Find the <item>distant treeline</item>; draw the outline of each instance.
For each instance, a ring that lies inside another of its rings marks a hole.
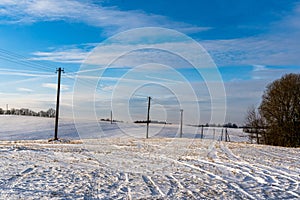
[[[240,127],[236,124],[234,123],[227,123],[222,125],[220,124],[210,124],[206,123],[206,124],[199,125],[195,125],[195,126],[200,127],[216,127],[231,128],[242,128],[244,127]]]
[[[243,128],[241,127],[240,127],[234,123],[227,123],[222,125],[218,124],[219,125],[214,124],[210,124],[206,123],[206,124],[195,125],[191,125],[189,126],[200,127],[217,127],[232,128]],[[150,120],[149,123],[158,124],[171,124],[173,123],[169,123],[164,121],[156,121]],[[138,121],[134,121],[134,123],[147,123],[147,120],[136,120]]]
[[[149,123],[158,124],[172,124],[164,121],[163,121],[150,120]],[[134,123],[147,123],[147,120],[136,120],[138,121],[134,121]]]
[[[107,118],[106,119],[102,118],[101,120],[100,118],[100,121],[104,121],[109,122],[111,121],[111,119]],[[112,120],[113,123],[114,122],[122,122],[124,121],[116,120]]]
[[[18,109],[12,108],[9,110],[3,110],[1,107],[0,109],[0,115],[15,115],[32,116],[45,117],[54,118],[56,113],[54,109],[51,108],[46,111],[40,110],[42,111],[36,112],[29,109],[25,108]]]

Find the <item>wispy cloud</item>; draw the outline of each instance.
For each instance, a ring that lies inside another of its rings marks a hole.
[[[206,49],[218,66],[240,66],[244,65],[251,66],[259,65],[276,66],[292,65],[293,66],[300,65],[299,54],[300,56],[300,22],[300,4],[296,4],[292,13],[282,17],[282,19],[272,24],[268,27],[269,31],[263,34],[244,38],[239,38],[223,40],[197,40]],[[77,46],[71,45],[51,51],[45,52],[34,52],[34,60],[46,60],[58,62],[75,63],[82,63],[84,59],[88,56],[88,52],[93,48],[84,48],[85,45]],[[99,57],[93,59],[97,62],[101,60],[105,63],[117,54],[116,49],[122,51],[125,49],[140,48],[144,47],[139,43],[131,45],[129,40],[126,44],[116,44],[109,46],[115,51],[111,52],[109,47],[106,52],[102,52],[101,58]],[[135,55],[131,60],[133,65],[138,58],[148,59],[149,63],[152,60],[162,57],[163,52],[157,52],[151,56],[144,57],[143,52],[135,53]],[[157,47],[158,48],[168,44],[158,44]],[[139,34],[135,36],[131,36],[131,38],[138,38]],[[121,38],[125,41],[130,38]],[[193,47],[189,49],[193,52]],[[148,33],[152,35],[156,33]],[[187,43],[181,45],[189,45]],[[176,44],[180,44],[177,41]]]
[[[286,38],[282,38],[282,36],[278,35],[265,35],[261,36],[242,39],[223,40],[219,40],[207,41],[202,42],[203,45],[208,51],[216,63],[220,66],[227,66],[234,65],[238,66],[245,65],[271,65],[275,66],[286,65],[300,65],[300,60],[297,58],[300,53],[300,48],[299,50],[300,43],[298,39],[296,39],[300,37],[300,34],[295,33],[290,35],[286,35]]]
[[[56,62],[61,63],[82,63],[87,56],[88,54],[88,52],[86,52],[81,49],[67,49],[69,50],[62,51],[44,52],[38,51],[40,52],[34,52],[33,54],[34,58],[33,56],[30,60],[40,60]]]
[[[57,89],[57,84],[53,83],[44,83],[43,82],[42,87],[53,89],[57,90],[55,89]],[[61,83],[61,90],[69,90],[69,86],[67,85],[62,85]]]
[[[300,22],[300,4],[295,4],[295,8],[289,15],[283,16],[281,20],[275,22],[268,27],[268,32],[254,36],[243,38],[238,38],[227,40],[215,40],[199,41],[208,51],[219,66],[242,65],[271,65],[275,66],[284,65],[300,65],[299,54],[300,56]]]
[[[21,88],[17,88],[18,91],[23,92],[33,92],[33,90],[32,89],[20,87]]]
[[[152,14],[148,14],[142,11],[135,10],[127,11],[122,11],[115,7],[105,7],[99,4],[94,4],[88,1],[63,0],[59,1],[53,0],[34,0],[28,1],[6,0],[0,2],[1,9],[0,14],[3,18],[0,23],[33,23],[39,21],[45,21],[62,20],[79,22],[83,22],[92,26],[103,27],[107,35],[132,28],[151,26],[156,26],[172,28],[188,33],[198,32],[208,30],[208,27],[200,27],[181,22],[172,21],[172,20],[164,16]]]
[[[155,29],[157,32],[151,32],[151,28],[147,28],[145,29],[137,29],[129,32],[125,32],[108,39],[104,43],[100,43],[95,49],[88,49],[82,48],[83,44],[77,47],[73,45],[69,47],[67,46],[53,51],[37,52],[33,52],[32,60],[45,60],[54,62],[71,63],[76,63],[95,64],[98,66],[105,66],[110,64],[110,67],[126,67],[137,66],[144,63],[158,63],[175,68],[192,68],[191,64],[185,60],[189,58],[193,61],[191,62],[199,63],[198,58],[201,58],[201,67],[211,66],[211,60],[207,59],[208,55],[204,49],[202,49],[200,45],[186,36],[184,36],[177,32],[168,35],[168,29]],[[172,38],[170,39],[165,39],[162,38]]]
[[[23,70],[19,70],[6,68],[0,68],[0,75],[7,75],[16,76],[33,77],[48,77],[53,76],[53,74],[40,72],[36,71]]]
[[[268,70],[266,69],[268,68],[264,65],[253,65],[253,71],[256,72]]]

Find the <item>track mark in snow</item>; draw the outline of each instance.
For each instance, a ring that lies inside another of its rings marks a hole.
[[[210,177],[208,178],[217,179],[222,181],[226,181],[221,177],[206,170],[200,168],[200,167],[187,163],[181,161],[173,160],[173,161],[177,163],[193,169],[195,169],[208,175]]]
[[[256,198],[247,192],[238,185],[239,184],[234,183],[230,183],[230,187],[231,186],[237,190],[238,191],[245,195],[250,199],[252,199],[256,200],[258,198]]]
[[[195,200],[196,198],[193,193],[182,185],[178,179],[177,179],[172,175],[166,175],[166,178],[169,179],[170,183],[171,183],[171,187],[167,194],[169,196],[173,194],[173,195],[179,190],[177,189],[181,190],[178,192],[183,193],[184,193],[185,190],[187,192],[189,196],[193,197]],[[176,190],[173,189],[176,188]]]
[[[30,173],[32,170],[33,172],[33,168],[28,168],[20,173],[22,174],[22,175]]]
[[[291,174],[286,173],[288,172],[277,170],[279,169],[271,168],[271,167],[256,163],[252,165],[260,169],[261,169],[270,174],[273,176],[276,176],[278,181],[277,182],[281,180],[281,178],[283,178],[288,180],[292,182],[292,183],[289,184],[289,188],[288,188],[285,190],[292,191],[298,191],[300,181],[299,183],[299,181],[292,178],[289,176],[295,176]],[[279,184],[281,188],[283,186],[280,182]]]
[[[4,182],[3,186],[1,186],[2,190],[1,195],[2,197],[3,190],[7,190],[12,189],[18,184],[20,183],[22,179],[23,179],[27,176],[33,171],[34,171],[34,168],[28,168],[24,170],[20,173],[13,176],[5,181]]]
[[[248,197],[250,199],[258,199],[254,197],[250,194],[244,190],[237,184],[229,182],[220,176],[212,173],[206,170],[200,168],[194,165],[179,161],[177,161],[178,164],[182,164],[183,165],[197,170],[207,174],[211,179],[216,179],[220,181],[225,183],[227,185],[232,186],[236,190],[242,193]],[[176,160],[173,161],[176,162]]]
[[[125,182],[127,186],[127,195],[129,200],[131,200],[132,199],[131,194],[131,190],[129,186],[129,182],[128,173],[125,173]]]
[[[167,193],[168,197],[169,196],[176,193],[180,187],[179,184],[177,184],[173,178],[167,175],[166,176],[167,179],[168,177],[170,184],[171,187]]]
[[[249,164],[251,163],[237,161],[237,162],[233,164],[231,163],[224,163],[216,162],[217,165],[218,164],[222,166],[223,165],[229,168],[235,169],[236,172],[244,174],[247,177],[251,178],[257,181],[257,183],[261,184],[261,186],[258,185],[257,187],[261,187],[271,185],[278,186],[282,188],[286,183],[282,180],[285,179],[290,181],[289,187],[284,190],[296,197],[299,198],[299,196],[296,192],[300,183],[288,176],[284,175],[284,171],[273,170],[275,169],[259,164]],[[250,173],[254,170],[255,170],[255,174],[254,172]]]
[[[210,145],[208,149],[207,157],[211,159],[212,160],[218,159],[216,152],[216,141],[213,141]]]
[[[262,154],[272,157],[279,158],[277,159],[282,159],[282,156],[284,156],[273,152],[272,152],[261,149],[256,148],[258,149],[255,150]],[[284,155],[285,159],[290,160],[292,160],[298,164],[299,162],[300,164],[299,159],[300,158],[296,158],[292,156],[285,154]]]
[[[218,143],[220,144],[220,149],[221,147],[222,152],[224,152],[229,159],[233,161],[240,161],[240,159],[235,155],[233,153],[227,146],[227,145],[222,142]]]
[[[148,176],[142,175],[142,177],[144,181],[147,185],[151,192],[151,195],[158,195],[165,196],[161,190],[159,188],[154,182],[151,178],[152,177]]]

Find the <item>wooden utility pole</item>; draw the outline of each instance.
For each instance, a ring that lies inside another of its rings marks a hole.
[[[230,138],[228,133],[227,128],[225,130],[226,140],[224,141],[229,142],[230,142]]]
[[[181,118],[180,123],[180,138],[182,138],[183,132],[183,109],[180,109]]]
[[[58,78],[57,93],[56,111],[55,124],[55,129],[54,140],[58,140],[58,126],[59,110],[59,106],[60,96],[60,92],[61,76],[61,72],[64,72],[64,70],[60,68],[59,68],[55,71],[58,72]]]
[[[151,97],[148,97],[148,105],[147,120],[147,125],[146,138],[150,137],[149,136],[148,134],[149,130],[150,116],[150,106],[151,102],[150,104],[151,100]]]
[[[111,121],[110,119],[112,125],[113,121],[113,115],[111,110],[111,116],[110,117]]]
[[[202,140],[204,136],[204,132],[203,128],[204,130],[204,125],[201,125],[201,136],[200,136]]]
[[[223,129],[222,127],[221,136],[221,140],[220,138],[221,142],[223,139]]]

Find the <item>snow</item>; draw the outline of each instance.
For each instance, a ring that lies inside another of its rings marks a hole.
[[[103,130],[99,132],[99,126],[87,121],[76,125],[79,129],[86,130],[86,134],[79,134],[72,120],[68,119],[60,119],[59,137],[66,139],[61,142],[48,142],[49,138],[53,137],[54,120],[46,118],[23,117],[15,116],[0,116],[0,199],[144,199],[300,199],[300,171],[299,148],[288,148],[251,144],[247,144],[247,139],[241,129],[227,129],[232,142],[220,141],[221,129],[215,129],[215,138],[213,128],[204,129],[204,139],[199,138],[200,129],[189,126],[184,126],[184,138],[178,138],[178,125],[150,125],[150,139],[144,139],[145,133],[145,126],[126,123],[110,124],[102,121],[99,125]]]

